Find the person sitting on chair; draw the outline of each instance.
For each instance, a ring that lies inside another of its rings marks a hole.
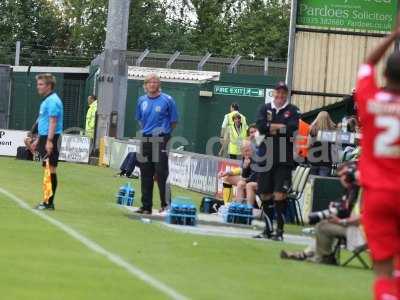
[[[329,210],[310,214],[309,218],[310,224],[318,223],[315,228],[315,244],[300,252],[288,252],[284,250],[281,251],[281,259],[287,259],[298,260],[302,261],[306,260],[311,262],[335,265],[337,264],[334,248],[335,243],[340,239],[346,239],[350,230],[352,231],[360,225],[360,216],[354,208],[358,206],[357,202],[359,194],[359,187],[356,182],[355,175],[356,166],[354,162],[341,165],[339,169],[339,173],[341,184],[346,188],[346,192],[342,199],[339,203],[331,203]]]
[[[236,200],[241,201],[245,200],[248,204],[253,206],[256,202],[257,180],[257,173],[252,170],[252,154],[253,156],[251,142],[247,140],[243,142],[241,149],[243,158],[241,168],[238,169],[220,173],[218,177],[223,178],[225,184],[226,183],[237,187]]]

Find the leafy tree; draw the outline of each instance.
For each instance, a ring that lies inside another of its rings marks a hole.
[[[232,56],[237,54],[250,57],[264,57],[285,58],[287,49],[290,4],[279,0],[136,0],[131,3],[129,15],[128,48],[141,50],[148,48],[152,51],[172,53],[177,50],[200,55],[209,50],[214,56]],[[103,51],[106,33],[108,0],[61,0],[57,1],[41,0],[0,0],[0,63],[11,63],[14,57],[15,43],[19,39],[22,43],[22,63],[26,64],[30,61],[37,65],[87,65],[93,57]]]
[[[202,52],[209,51],[215,55],[230,56],[238,54],[251,57],[262,57],[267,56],[281,58],[285,58],[287,50],[289,22],[290,9],[290,5],[287,1],[273,0],[244,0],[240,1],[234,0],[172,0],[172,6],[186,12],[181,14],[179,18],[192,21],[193,28],[189,37],[191,48],[198,52]]]
[[[61,5],[64,17],[64,22],[68,25],[69,38],[67,43],[69,48],[73,48],[83,54],[90,54],[94,52],[100,53],[104,46],[105,39],[106,35],[108,0],[64,0]]]
[[[0,41],[3,52],[13,56],[12,50],[14,50],[16,41],[21,40],[23,48],[21,55],[22,64],[31,61],[35,64],[47,64],[52,56],[47,46],[48,45],[62,46],[66,36],[66,28],[63,23],[61,15],[56,6],[49,1],[43,0],[4,0],[0,2]],[[0,59],[9,62],[10,59],[3,54]]]
[[[234,25],[232,41],[233,45],[232,47],[235,52],[254,57],[262,57],[269,56],[275,58],[286,58],[287,54],[288,37],[290,14],[290,5],[279,0],[265,1],[256,0],[250,2],[248,6],[243,13],[238,19],[236,24]]]

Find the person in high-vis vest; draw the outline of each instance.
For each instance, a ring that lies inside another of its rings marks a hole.
[[[230,158],[233,159],[238,159],[241,154],[241,147],[243,143],[243,142],[247,137],[247,131],[248,127],[247,124],[242,122],[242,115],[239,113],[237,113],[233,115],[233,123],[228,127],[229,137],[228,153]]]
[[[86,115],[86,119],[85,134],[92,139],[94,138],[95,126],[96,121],[97,103],[97,97],[94,95],[89,95],[88,100],[89,108]]]
[[[237,114],[240,114],[242,124],[247,127],[247,123],[246,118],[244,115],[239,112],[239,105],[236,103],[232,103],[230,107],[230,112],[224,116],[224,119],[221,128],[221,132],[220,136],[221,140],[221,149],[219,153],[219,157],[220,156],[226,157],[226,154],[229,143],[229,129],[233,124],[233,116]]]
[[[233,116],[233,121],[231,125],[227,128],[227,132],[229,137],[228,152],[230,159],[238,159],[241,154],[241,149],[243,142],[247,137],[247,133],[248,125],[242,123],[242,115],[236,112]],[[232,195],[232,184],[225,182],[223,184],[223,199],[225,203],[231,201]]]

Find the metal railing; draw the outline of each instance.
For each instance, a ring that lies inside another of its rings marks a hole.
[[[226,73],[233,73],[247,75],[264,75],[279,76],[281,77],[286,75],[286,61],[276,61],[266,58],[263,60],[254,60],[244,59],[239,55],[230,58],[214,57],[209,53],[207,53],[203,56],[189,55],[178,52],[168,54],[166,53],[153,53],[148,48],[143,51],[127,51],[126,61],[129,66],[138,66],[158,68],[166,68],[190,70],[215,71]]]

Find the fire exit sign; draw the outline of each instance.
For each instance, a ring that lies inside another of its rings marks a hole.
[[[252,97],[257,97],[264,98],[265,94],[264,89],[254,88],[241,87],[225,86],[221,86],[217,85],[215,86],[214,87],[214,94],[230,96]]]

